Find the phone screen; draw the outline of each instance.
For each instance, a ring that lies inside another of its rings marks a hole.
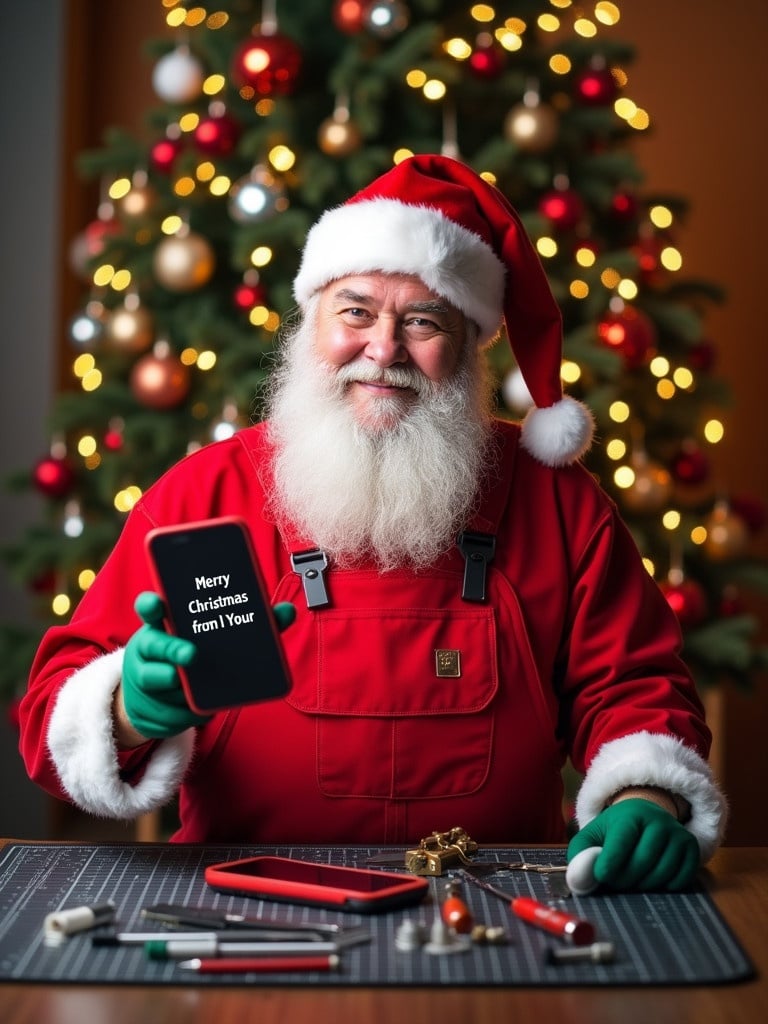
[[[380,892],[392,888],[394,884],[400,885],[407,880],[407,876],[394,876],[390,873],[353,868],[349,868],[276,857],[259,857],[223,866],[219,870],[236,875],[243,875],[253,879],[265,878],[306,885],[340,888],[353,892],[362,893]]]
[[[397,874],[362,868],[338,866],[274,856],[260,856],[227,863],[211,865],[205,869],[205,881],[217,890],[255,897],[351,910],[363,913],[397,908],[421,901],[428,890],[428,880],[408,874]]]
[[[271,606],[267,599],[244,522],[232,517],[155,530],[147,536],[147,547],[155,577],[166,604],[170,632],[194,642],[198,654],[191,664],[179,670],[189,704],[201,714],[282,696],[291,688]]]

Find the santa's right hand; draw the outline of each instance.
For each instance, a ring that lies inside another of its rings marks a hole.
[[[132,635],[125,647],[122,675],[122,696],[126,714],[133,728],[148,739],[161,739],[176,735],[191,727],[202,725],[208,718],[197,714],[188,707],[177,669],[190,664],[197,653],[195,645],[190,641],[169,635],[163,628],[164,606],[159,594],[147,590],[137,597],[134,607],[144,624]]]

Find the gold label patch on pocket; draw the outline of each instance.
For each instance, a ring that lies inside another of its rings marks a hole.
[[[437,677],[451,677],[453,678],[461,676],[461,668],[460,651],[451,649],[435,649],[435,669]]]

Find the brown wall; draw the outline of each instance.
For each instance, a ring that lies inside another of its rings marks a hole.
[[[764,59],[768,42],[768,4],[763,0],[738,0],[726,5],[718,0],[624,0],[619,29],[637,47],[637,60],[630,70],[629,94],[653,116],[653,132],[638,144],[638,159],[646,173],[648,190],[672,191],[688,198],[691,207],[687,225],[680,241],[688,272],[720,283],[727,291],[727,302],[711,314],[711,336],[719,348],[718,370],[730,384],[735,402],[726,423],[726,436],[714,459],[719,479],[731,494],[752,494],[768,504],[768,462],[762,416],[765,407],[768,366],[768,330],[766,326],[766,248],[768,241],[765,174],[768,158],[765,125]],[[763,795],[768,775],[764,736],[768,723],[768,675],[764,674],[752,695],[728,690],[712,717],[719,745],[715,762],[732,803],[728,841],[734,844],[768,844],[768,815],[764,810]],[[764,638],[768,643],[768,601],[752,602],[762,621]],[[755,552],[768,557],[768,533],[766,529],[755,544]]]
[[[729,493],[754,495],[768,503],[768,465],[759,417],[765,399],[768,352],[763,250],[768,243],[763,63],[768,42],[768,4],[763,0],[737,0],[725,7],[720,0],[621,0],[622,20],[612,33],[637,47],[626,92],[652,115],[653,129],[637,139],[637,157],[646,174],[646,190],[677,193],[691,202],[690,217],[678,240],[689,273],[715,281],[727,289],[728,303],[712,311],[710,332],[719,349],[718,371],[730,382],[736,403],[726,423],[727,435],[715,456],[716,474]],[[150,83],[151,63],[142,53],[142,42],[165,31],[161,0],[69,0],[70,39],[68,44],[70,73],[65,167],[71,167],[75,152],[99,144],[105,125],[140,127],[142,114],[155,100]],[[763,733],[768,725],[768,678],[755,692],[747,696],[729,691],[713,705],[713,725],[717,734],[715,766],[730,796],[733,811],[729,842],[768,844],[768,816],[761,809],[766,777]],[[63,247],[92,215],[95,208],[94,189],[83,189],[72,172],[65,174]],[[79,306],[80,284],[65,275],[61,289],[62,321]],[[755,545],[761,555],[768,555],[768,529]],[[765,603],[754,607],[766,623]],[[514,0],[497,6],[514,11]]]

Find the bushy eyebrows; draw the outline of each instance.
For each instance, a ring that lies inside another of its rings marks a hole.
[[[405,308],[410,312],[438,314],[447,314],[451,309],[446,303],[436,299],[424,300],[407,303]],[[364,306],[372,305],[375,301],[373,296],[355,292],[350,289],[344,288],[334,293],[333,298],[334,302],[347,302]]]
[[[372,296],[367,295],[355,292],[351,289],[343,288],[333,294],[333,300],[336,302],[347,302],[362,305],[369,305],[373,300]]]

